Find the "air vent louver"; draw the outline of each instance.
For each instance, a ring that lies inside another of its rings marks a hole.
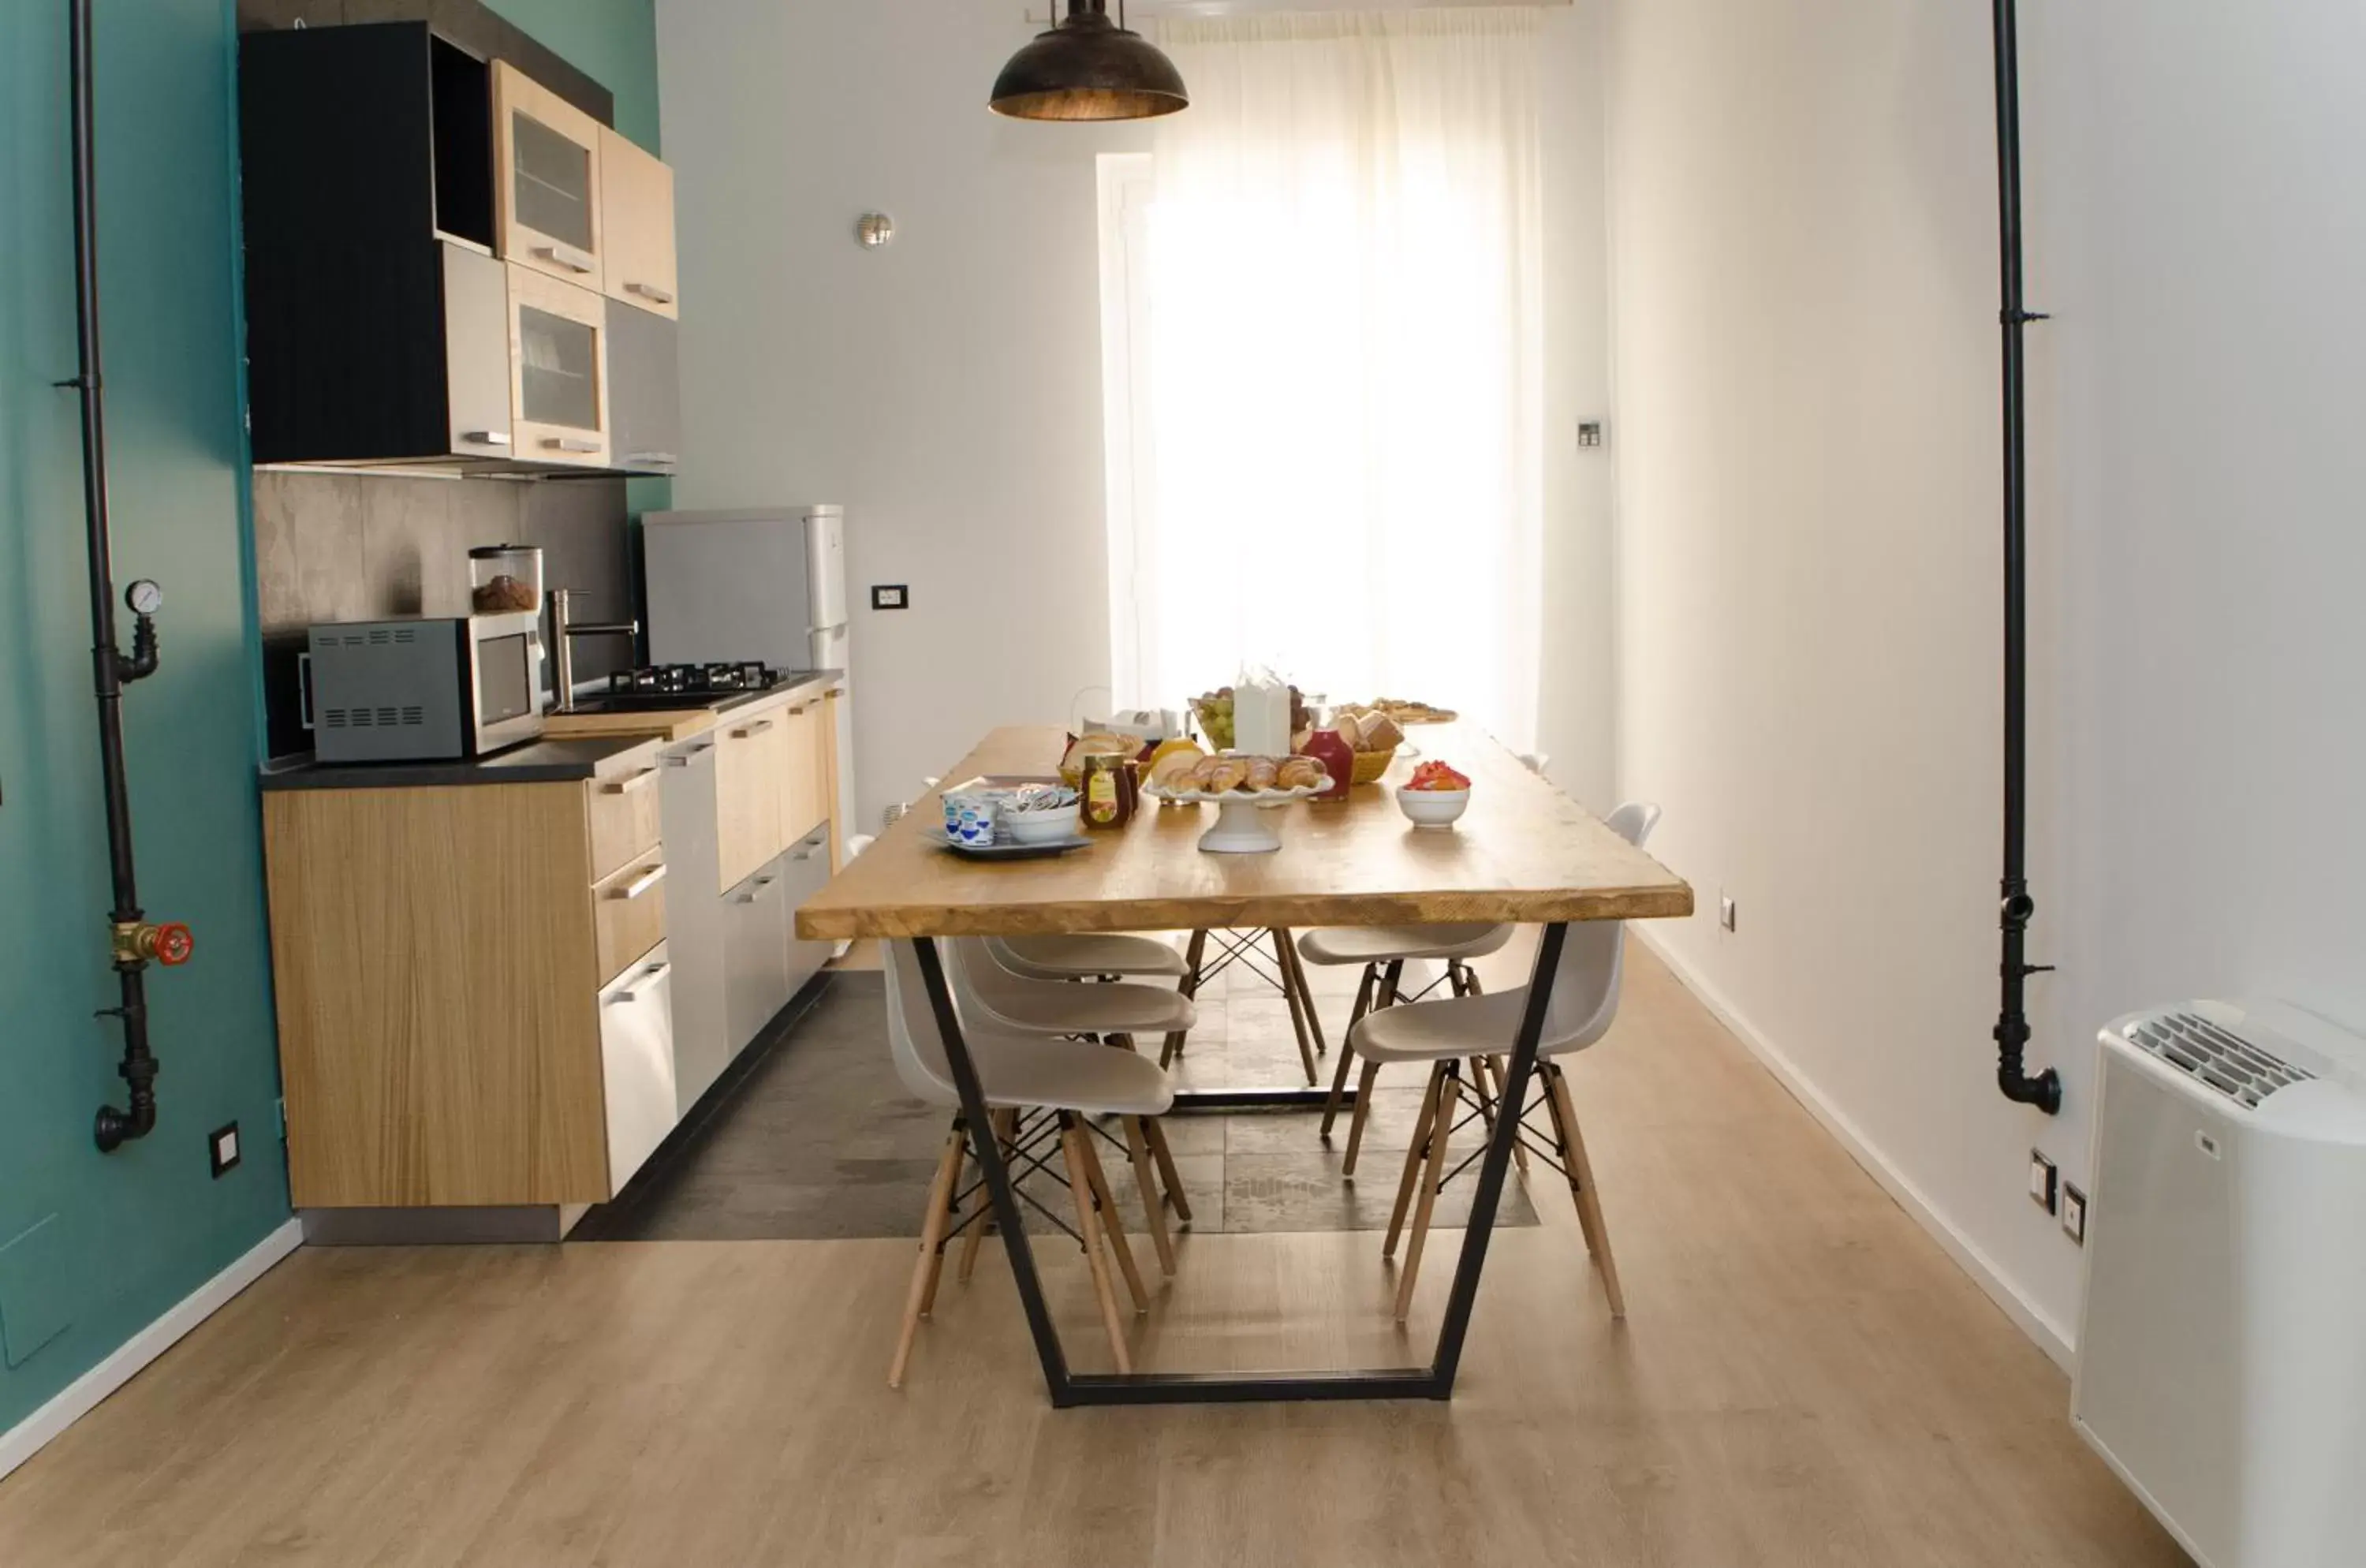
[[[2254,1109],[2278,1089],[2315,1076],[2289,1064],[2227,1030],[2194,1013],[2176,1011],[2136,1024],[2131,1037],[2135,1044],[2247,1108]]]

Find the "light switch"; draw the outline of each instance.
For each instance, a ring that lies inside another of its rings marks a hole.
[[[873,585],[870,591],[872,608],[875,611],[902,610],[908,608],[908,586],[902,584]]]

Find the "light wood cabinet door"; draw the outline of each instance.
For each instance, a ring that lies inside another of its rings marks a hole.
[[[718,728],[715,775],[719,860],[717,894],[727,894],[776,856],[784,843],[781,776],[785,736],[778,708],[750,716],[727,717]]]
[[[605,879],[638,856],[660,844],[659,770],[655,764],[621,778],[593,781],[585,784],[590,829],[591,875],[594,882]]]
[[[827,709],[819,696],[792,704],[783,709],[784,739],[779,777],[783,845],[805,838],[827,814],[827,794],[822,778],[828,749],[824,735]]]
[[[606,347],[606,301],[603,296],[513,263],[508,267],[513,450],[524,461],[596,468],[607,468],[610,449]]]
[[[602,267],[605,291],[614,299],[670,318],[678,316],[673,173],[665,164],[617,131],[603,127],[600,144],[601,216],[607,246]]]
[[[604,288],[601,161],[603,127],[590,116],[503,61],[493,63],[494,149],[497,179],[496,222],[497,249],[504,260],[599,291]]]

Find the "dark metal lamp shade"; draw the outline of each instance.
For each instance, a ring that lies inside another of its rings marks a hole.
[[[1042,120],[1097,121],[1147,118],[1186,108],[1189,101],[1180,74],[1168,58],[1144,37],[1110,20],[1102,0],[1069,0],[1068,17],[1020,50],[1004,67],[995,85],[989,107],[997,113],[1016,118]]]

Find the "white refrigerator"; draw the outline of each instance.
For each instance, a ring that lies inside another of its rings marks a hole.
[[[729,511],[652,513],[642,517],[650,657],[659,664],[760,660],[785,671],[832,669],[847,671],[846,691],[838,706],[839,796],[844,816],[856,810],[852,717],[854,704],[849,645],[842,506],[809,504]],[[850,818],[835,825],[841,841],[858,829]]]

